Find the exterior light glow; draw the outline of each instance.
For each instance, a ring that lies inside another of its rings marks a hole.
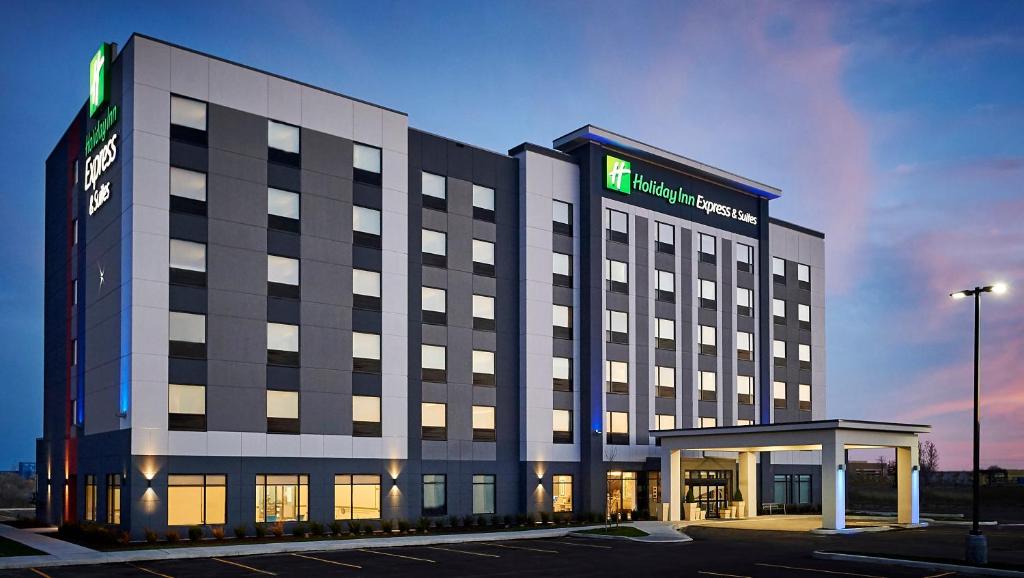
[[[1008,290],[1008,284],[1001,282],[992,285],[992,292],[996,294],[1005,294]]]
[[[966,293],[962,291],[950,294],[951,297],[956,300],[962,299],[966,297]]]

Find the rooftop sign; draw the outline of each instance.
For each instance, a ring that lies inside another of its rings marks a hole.
[[[100,109],[106,104],[109,94],[109,66],[112,60],[112,44],[103,42],[90,61],[89,72],[89,117],[95,116]]]

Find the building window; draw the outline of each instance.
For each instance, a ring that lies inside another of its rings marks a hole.
[[[72,279],[71,295],[72,299],[72,306],[78,305],[78,279]],[[205,251],[205,245],[204,248]],[[173,275],[173,269],[172,272]]]
[[[606,310],[606,340],[611,343],[629,344],[628,333],[628,315],[626,312],[611,310]]]
[[[555,252],[552,255],[553,284],[556,286],[569,287],[573,287],[573,282],[572,259],[571,255]]]
[[[178,141],[182,141],[201,146],[207,146],[207,103],[174,95],[170,96],[170,139]]]
[[[673,319],[655,318],[655,340],[656,348],[667,350],[675,350],[675,323]]]
[[[77,339],[72,339],[70,345],[71,363],[72,368],[77,364],[78,356]]]
[[[267,259],[268,269],[268,296],[275,297],[298,299],[300,295],[300,277],[299,270],[300,264],[299,260],[287,257],[268,255]]]
[[[423,402],[421,405],[421,438],[424,440],[430,440],[443,441],[447,439],[446,414],[446,403],[433,403]]]
[[[106,479],[106,523],[117,525],[121,523],[121,492],[122,478],[121,474],[107,474]]]
[[[675,380],[675,367],[655,366],[656,397],[673,398],[676,396]]]
[[[779,340],[773,340],[773,351],[774,365],[777,367],[786,367],[786,345],[785,341]]]
[[[378,334],[359,332],[352,332],[352,341],[353,371],[363,373],[374,373],[379,374],[381,371],[381,358],[380,335]]]
[[[171,311],[169,315],[169,355],[173,357],[200,358],[206,358],[206,315]]]
[[[655,248],[657,252],[669,254],[674,254],[675,250],[675,230],[674,226],[661,222],[657,222],[656,227],[656,239]]]
[[[755,425],[755,424],[754,420],[750,419],[737,419],[736,421],[736,425],[739,426],[748,426]]]
[[[629,390],[628,377],[628,363],[623,361],[618,361],[606,360],[606,391],[609,393],[624,394],[628,394]]]
[[[309,492],[308,475],[256,475],[256,523],[270,523],[308,520],[308,499]]]
[[[552,365],[553,387],[554,391],[572,391],[573,387],[573,377],[572,358],[554,356]]]
[[[352,435],[355,437],[381,437],[382,433],[381,418],[381,398],[376,396],[352,395],[352,412],[353,426]]]
[[[698,428],[713,428],[717,427],[717,418],[713,417],[699,417],[697,425]]]
[[[495,264],[494,243],[487,241],[477,239],[473,239],[472,247],[473,267],[473,274],[491,277],[495,277]]]
[[[628,279],[628,263],[611,259],[605,259],[605,265],[606,287],[608,291],[626,294],[629,290]]]
[[[268,120],[268,160],[272,162],[290,165],[297,167],[301,165],[300,148],[300,131],[298,127],[286,124]]]
[[[168,384],[168,428],[172,430],[205,431],[207,426],[206,415],[206,389],[204,385]]]
[[[74,246],[78,245],[79,235],[78,219],[74,218],[71,222],[71,233],[72,245]],[[205,186],[204,188],[204,199],[205,197]],[[77,169],[76,171],[76,180],[77,178]]]
[[[171,211],[202,215],[206,215],[207,211],[206,203],[207,197],[207,174],[175,167],[170,167],[169,174],[169,207]]]
[[[798,384],[798,395],[799,409],[803,411],[811,411],[811,392],[812,394],[811,385],[807,384]]]
[[[810,270],[809,266],[798,262],[797,266],[798,280],[798,284],[801,289],[810,290],[811,286]]]
[[[656,291],[655,295],[657,300],[670,303],[675,303],[674,277],[674,273],[669,271],[656,270]]]
[[[606,209],[606,215],[607,239],[616,242],[628,244],[629,240],[628,217],[626,213],[611,209]]]
[[[557,513],[573,511],[573,477],[570,475],[557,474],[552,476],[552,494],[553,512]]]
[[[737,259],[737,270],[745,272],[753,272],[754,268],[754,251],[752,246],[741,243],[736,243]]]
[[[495,386],[495,353],[492,351],[478,350],[473,350],[472,359],[473,385],[491,386]]]
[[[444,346],[421,344],[421,378],[423,381],[443,383],[447,381],[446,362],[446,347]]]
[[[169,239],[169,280],[171,284],[206,287],[206,276],[207,260],[205,244],[177,239]]]
[[[754,402],[754,380],[753,376],[739,375],[737,377],[737,383],[738,403],[742,405],[752,405]]]
[[[488,406],[474,405],[472,408],[472,419],[473,441],[478,442],[492,442],[496,440],[495,428],[496,418],[494,406]]]
[[[573,232],[572,205],[563,201],[553,200],[552,211],[552,217],[553,231],[559,234],[572,236]]]
[[[717,299],[716,295],[717,289],[717,283],[713,280],[699,279],[699,303],[701,308],[714,310],[717,306]]]
[[[717,377],[714,372],[704,371],[699,371],[698,373],[699,383],[700,401],[717,401]]]
[[[299,366],[299,326],[290,324],[272,323],[267,323],[267,364],[274,365]]]
[[[785,284],[786,280],[785,265],[785,260],[778,257],[772,257],[772,270],[774,283]]]
[[[447,211],[446,182],[446,177],[426,172],[422,172],[422,198],[423,206],[429,208],[443,211]]]
[[[610,411],[606,412],[607,432],[606,443],[612,445],[627,445],[629,442],[629,414],[626,412],[620,412]]]
[[[717,329],[713,326],[699,325],[698,330],[698,335],[699,353],[702,355],[717,355]]]
[[[787,406],[786,383],[781,381],[773,381],[773,397],[774,407],[777,409],[785,409]]]
[[[357,143],[353,143],[353,180],[359,182],[375,185],[380,185],[382,168],[381,157],[381,149],[379,148]]]
[[[475,474],[472,479],[473,487],[473,515],[491,514],[495,514],[495,476],[487,474]]]
[[[810,306],[803,304],[798,304],[798,315],[799,329],[807,331],[811,330]]]
[[[94,523],[97,519],[97,489],[95,475],[86,475],[84,478],[84,497],[83,520]]]
[[[700,262],[715,264],[716,262],[716,237],[702,233],[699,233],[699,247],[698,254]]]
[[[572,307],[561,305],[556,305],[553,305],[553,337],[563,339],[573,339],[572,313]]]
[[[473,311],[473,328],[477,330],[490,331],[495,331],[495,326],[494,297],[474,294],[472,303]]]
[[[273,188],[268,188],[268,228],[287,232],[298,233],[300,229],[300,195],[294,192]]]
[[[422,233],[422,256],[423,264],[443,268],[447,267],[446,247],[447,243],[447,237],[445,233],[423,228]]]
[[[811,475],[807,474],[779,474],[773,476],[773,484],[774,502],[784,504],[811,504]]]
[[[299,392],[293,391],[267,390],[267,433],[288,434],[299,434]]]
[[[670,430],[675,429],[675,416],[671,414],[656,414],[654,428],[656,430]]]
[[[431,516],[444,515],[447,513],[446,500],[446,475],[442,474],[425,474],[422,476],[423,498],[423,516]]]
[[[494,189],[474,184],[472,189],[473,193],[473,218],[489,222],[494,222],[495,218],[495,193]]]
[[[227,492],[225,475],[205,475],[201,474],[185,475],[170,474],[168,478],[167,501],[167,526],[183,526],[221,524],[226,523],[226,496]]]
[[[354,245],[377,249],[381,248],[381,212],[376,209],[353,205],[353,219],[352,223],[353,239]]]
[[[754,341],[753,334],[749,332],[737,331],[737,358],[740,360],[753,361],[754,357]]]
[[[786,325],[786,305],[785,301],[774,297],[772,302],[773,314],[773,320],[776,325]]]
[[[374,311],[381,311],[381,272],[353,268],[353,307],[357,309],[362,309]]]
[[[811,346],[806,344],[798,344],[798,356],[800,369],[805,370],[811,370]]]
[[[334,520],[364,519],[379,519],[381,515],[381,477],[377,475],[356,474],[356,475],[341,474],[334,476]]]
[[[740,316],[751,317],[753,310],[753,290],[746,288],[737,288],[737,314]]]
[[[573,422],[571,410],[558,409],[554,409],[552,414],[553,420],[553,443],[569,444],[573,443]]]
[[[424,323],[438,325],[447,325],[446,307],[447,293],[445,289],[442,289],[425,286],[421,288],[421,297],[422,301],[421,308]]]

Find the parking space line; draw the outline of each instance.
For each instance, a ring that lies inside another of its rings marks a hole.
[[[452,552],[483,557],[489,557],[496,558],[500,557],[499,555],[469,551],[457,549],[441,547],[433,546],[425,546],[425,548],[437,550]]]
[[[381,555],[394,557],[426,562],[432,563],[436,563],[436,561],[428,559],[392,553],[374,550],[360,548],[358,551]]]
[[[542,549],[538,548],[534,548],[519,546],[513,546],[495,543],[490,543],[484,542],[483,544],[502,548],[518,550],[530,551],[546,553],[553,553],[558,554],[559,552],[555,550]]]
[[[728,574],[709,571],[698,571],[698,574],[716,576],[724,577],[729,578],[752,578],[749,576]]]
[[[558,540],[554,543],[561,544],[600,549],[614,549],[610,546],[591,544],[585,543],[566,540]]]
[[[355,569],[362,569],[362,566],[357,565],[318,557],[304,554],[295,553],[291,553],[292,556],[313,560],[336,565],[347,567]]]
[[[949,572],[931,575],[924,578],[940,578],[956,574],[956,572],[951,571]]]
[[[814,568],[795,567],[791,566],[763,563],[756,563],[755,565],[761,566],[803,571],[816,572],[839,575],[852,576],[863,578],[885,578],[880,576],[863,574],[829,570]]]
[[[255,572],[267,575],[276,576],[276,574],[272,572],[256,568],[240,563],[220,558],[215,557],[211,559],[226,564],[232,565]]]
[[[35,568],[29,568],[29,570],[30,570],[36,574],[44,578],[52,578],[51,576]]]
[[[174,577],[149,569],[130,562],[128,562],[127,565],[144,572],[158,576],[162,578],[172,578]]]

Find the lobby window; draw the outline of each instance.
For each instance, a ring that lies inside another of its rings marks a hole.
[[[737,419],[736,421],[736,425],[739,426],[750,426],[755,425],[755,424],[754,420],[750,419]]]
[[[447,293],[445,289],[442,289],[425,286],[421,288],[421,307],[423,322],[428,324],[439,325],[447,325],[446,305],[447,301]]]
[[[84,475],[84,498],[83,517],[84,521],[93,522],[97,521],[97,488],[95,475]]]
[[[675,323],[673,319],[655,318],[655,344],[657,349],[671,350],[675,350],[676,345],[675,338]]]
[[[670,430],[675,429],[675,416],[671,414],[656,414],[654,428],[656,430]]]
[[[737,375],[737,383],[738,403],[742,405],[752,405],[754,402],[754,380],[753,376]]]
[[[495,320],[494,297],[474,294],[472,302],[473,326],[474,330],[495,331]]]
[[[556,305],[553,305],[553,337],[563,339],[573,339],[572,311],[572,307],[561,305]]]
[[[698,371],[699,387],[699,397],[700,401],[716,401],[717,397],[717,377],[714,372],[704,371]]]
[[[422,229],[422,260],[424,265],[439,267],[443,268],[447,267],[447,238],[446,233],[436,231],[428,229]]]
[[[169,355],[173,357],[200,358],[206,358],[206,315],[171,311],[169,315]]]
[[[717,262],[716,244],[716,237],[702,233],[699,233],[699,245],[698,256],[700,262],[714,264]]]
[[[207,278],[206,271],[207,266],[206,245],[201,243],[176,239],[169,239],[169,280],[171,284],[205,287]]]
[[[359,182],[374,185],[381,185],[381,180],[382,167],[381,158],[381,149],[379,148],[358,143],[353,143],[353,180]]]
[[[446,363],[446,346],[421,344],[421,378],[423,381],[443,383],[447,380]]]
[[[656,222],[656,237],[655,248],[658,253],[675,254],[675,227],[666,223]]]
[[[267,364],[274,365],[298,366],[300,361],[299,354],[299,329],[298,325],[267,322]]]
[[[773,404],[775,409],[785,409],[787,406],[786,383],[781,381],[773,381]]]
[[[573,419],[571,410],[558,409],[554,409],[552,414],[553,422],[553,431],[552,442],[558,444],[569,444],[573,443]]]
[[[495,353],[492,351],[478,350],[473,350],[472,355],[472,365],[473,385],[490,386],[495,386]]]
[[[170,166],[169,173],[169,209],[174,212],[189,213],[199,215],[207,215],[207,177],[205,173]]]
[[[714,280],[700,279],[699,282],[699,303],[701,308],[714,310],[717,306],[717,284]]]
[[[611,259],[605,259],[605,265],[606,287],[608,291],[627,294],[629,290],[628,277],[628,263]]]
[[[495,476],[488,474],[474,474],[472,480],[473,503],[472,512],[474,515],[495,514]]]
[[[628,315],[626,312],[611,310],[606,310],[606,340],[611,343],[629,344],[628,333]]]
[[[717,427],[717,418],[713,417],[699,417],[697,425],[698,428],[713,428]]]
[[[295,391],[267,390],[267,433],[290,434],[299,434],[299,392]]]
[[[737,331],[737,358],[740,360],[753,361],[754,357],[754,338],[751,332]]]
[[[256,523],[270,523],[308,520],[309,484],[308,475],[286,475],[279,474],[275,475],[256,475]]]
[[[777,325],[786,325],[786,304],[784,300],[776,298],[773,298],[772,302],[773,318],[773,322]]]
[[[381,370],[381,346],[379,334],[360,332],[352,332],[352,342],[353,372],[380,374]]]
[[[675,385],[676,379],[675,367],[659,366],[655,366],[656,397],[672,398],[676,397],[676,389]]]
[[[204,102],[171,94],[170,99],[170,139],[200,146],[207,146],[207,104]]]
[[[753,272],[754,268],[754,251],[752,246],[741,243],[736,243],[737,259],[737,270],[745,272]]]
[[[811,328],[811,317],[810,306],[805,304],[798,304],[798,313],[799,329],[809,331]]]
[[[473,274],[491,277],[495,277],[495,264],[494,243],[485,240],[473,239],[472,246]]]
[[[380,272],[355,268],[353,268],[353,275],[352,279],[353,287],[353,308],[360,309],[375,311],[381,311],[381,276]]]
[[[797,267],[798,284],[800,289],[810,290],[811,284],[810,270],[809,266],[798,262]]]
[[[489,222],[495,222],[495,192],[493,188],[485,187],[480,185],[474,184],[472,189],[473,195],[473,217],[476,219]]]
[[[379,519],[381,515],[381,477],[377,475],[356,474],[356,475],[341,474],[334,476],[334,520],[366,519]]]
[[[445,515],[447,512],[446,495],[446,475],[442,474],[424,474],[422,477],[423,499],[423,505],[422,514],[425,516],[432,516]]]
[[[782,340],[773,340],[773,353],[774,365],[777,367],[786,367],[786,343]]]
[[[717,355],[717,330],[715,326],[698,325],[698,335],[699,353],[702,355]]]
[[[626,213],[611,209],[606,209],[606,215],[607,239],[616,242],[628,244],[629,238],[628,217]]]
[[[610,445],[628,445],[629,441],[629,420],[627,412],[620,412],[610,411],[606,412],[607,432],[606,443]]]
[[[443,176],[423,171],[421,178],[422,203],[424,207],[442,211],[447,211],[446,178]]]
[[[806,344],[798,344],[798,356],[800,369],[805,370],[811,369],[811,346]]]
[[[573,511],[573,477],[570,475],[557,474],[552,476],[552,496],[553,512],[557,513]]]
[[[554,356],[552,359],[553,390],[558,391],[572,391],[573,387],[573,371],[571,358]]]
[[[472,419],[473,441],[478,442],[492,442],[496,440],[495,427],[496,419],[494,406],[473,405],[472,408]]]
[[[167,478],[167,526],[184,526],[222,524],[226,523],[226,497],[227,491],[225,475],[206,475],[200,474],[180,475],[170,474]]]
[[[675,303],[675,294],[674,273],[669,271],[656,270],[656,290],[655,292],[656,300],[669,303]]]
[[[295,126],[268,120],[268,161],[299,167],[301,163],[300,151],[300,129]]]
[[[381,212],[375,209],[353,205],[353,221],[352,225],[353,237],[353,244],[355,245],[378,249],[381,247]]]
[[[773,476],[773,484],[774,502],[782,504],[811,504],[811,475],[807,474],[778,474]]]
[[[778,257],[772,257],[772,269],[773,279],[775,283],[782,284],[786,284],[785,260]]]
[[[168,384],[168,430],[205,431],[207,426],[206,411],[206,389],[205,385],[177,384]]]
[[[268,296],[275,297],[298,299],[300,295],[300,276],[299,272],[300,262],[296,259],[268,254],[267,260],[268,268]]]
[[[609,393],[624,394],[628,394],[629,390],[628,377],[628,363],[623,361],[618,361],[606,360],[606,391]]]
[[[352,395],[352,416],[353,424],[352,435],[355,437],[381,437],[382,433],[381,416],[381,398],[377,396]]]
[[[572,236],[573,232],[572,205],[563,201],[553,200],[552,209],[552,220],[553,232],[564,235]]]
[[[268,187],[268,227],[272,229],[296,233],[300,232],[300,195],[294,192]]]
[[[571,255],[556,252],[552,252],[552,271],[553,275],[552,280],[553,285],[565,287],[573,287],[573,282],[572,259]]]
[[[798,384],[798,395],[799,409],[803,411],[811,411],[812,408],[811,403],[811,394],[812,392],[810,384]]]
[[[751,317],[753,309],[753,292],[751,289],[739,287],[737,290],[737,314],[740,316]]]
[[[106,517],[105,519],[107,523],[117,525],[121,523],[121,494],[122,478],[121,474],[107,474],[106,479]]]
[[[447,438],[446,415],[446,403],[431,403],[425,402],[421,404],[421,439],[426,440],[445,441]]]

